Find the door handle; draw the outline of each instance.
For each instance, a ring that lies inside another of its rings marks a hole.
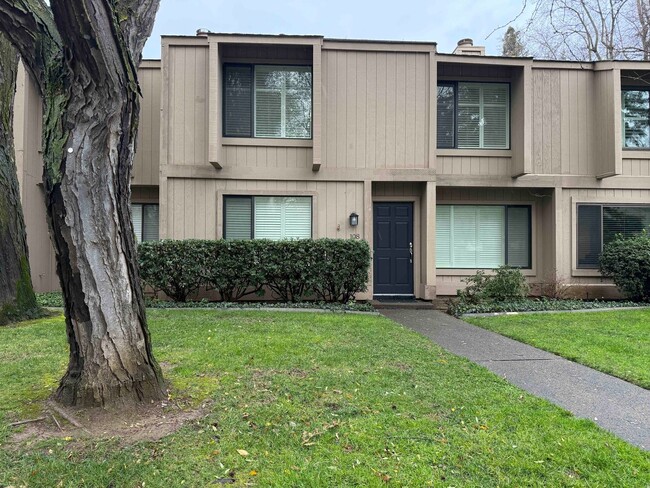
[[[412,265],[413,261],[413,244],[411,241],[409,244],[410,262]]]

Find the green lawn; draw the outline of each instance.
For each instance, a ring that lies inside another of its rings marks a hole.
[[[215,400],[208,417],[156,442],[141,442],[122,449],[118,440],[49,440],[15,445],[10,440],[9,421],[39,414],[40,402],[51,393],[64,370],[67,356],[62,318],[47,319],[0,330],[0,486],[137,487],[219,486],[216,480],[233,476],[238,486],[314,487],[373,486],[532,486],[647,487],[650,483],[650,454],[633,447],[603,431],[589,421],[577,419],[549,403],[526,394],[486,370],[447,353],[424,338],[382,317],[334,314],[194,311],[149,311],[154,348],[177,397]],[[238,448],[248,452],[248,457],[237,453]]]
[[[486,317],[463,317],[470,323],[529,344],[629,381],[650,390],[650,309],[579,313],[528,314]]]

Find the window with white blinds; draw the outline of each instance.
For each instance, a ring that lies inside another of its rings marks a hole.
[[[624,237],[630,237],[637,235],[645,230],[650,231],[650,206],[624,206],[593,204],[578,204],[577,209],[577,268],[594,269],[598,268],[603,246],[615,239],[618,234]]]
[[[235,65],[225,64],[224,69],[224,136],[239,137],[283,138],[310,139],[312,130],[312,66],[244,65]]]
[[[506,83],[447,82],[438,84],[437,135],[438,148],[455,148],[508,149],[510,144],[509,136],[510,130],[510,86]]]
[[[626,89],[622,91],[623,142],[625,148],[650,148],[650,89]]]
[[[248,239],[253,238],[279,240],[284,239],[307,239],[312,237],[312,198],[300,196],[225,196],[224,201],[224,239]]]
[[[135,235],[137,242],[157,240],[159,239],[159,204],[131,204],[132,221]]]
[[[531,247],[530,206],[474,205],[437,205],[436,210],[436,267],[441,268],[484,268],[491,269],[506,264],[514,267],[531,268]]]

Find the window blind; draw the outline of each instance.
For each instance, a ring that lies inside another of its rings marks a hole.
[[[530,207],[519,207],[511,206],[507,208],[507,234],[508,240],[507,247],[508,265],[516,267],[528,268],[531,266],[530,259],[530,252],[531,246],[530,237]]]
[[[631,237],[640,233],[645,229],[650,229],[650,207],[614,206],[603,206],[603,246],[615,239],[616,235],[620,234],[625,237]]]
[[[507,149],[509,145],[509,120],[510,116],[509,85],[505,83],[458,83],[458,148],[469,148]]]
[[[455,145],[455,89],[454,85],[438,85],[437,90],[437,147],[442,148],[453,148]]]
[[[436,266],[440,268],[495,268],[505,264],[526,268],[530,268],[530,206],[478,205],[437,205],[436,210]]]
[[[229,240],[240,239],[252,239],[251,230],[252,201],[250,197],[227,197],[224,199],[225,211],[225,215],[224,238]]]
[[[311,68],[302,66],[290,67],[260,65],[255,67],[255,136],[264,137],[311,138],[312,101],[311,96],[312,91]]]
[[[311,222],[312,216],[311,197],[254,197],[254,237],[277,240],[282,239],[288,239],[311,238]]]
[[[226,65],[224,68],[224,88],[225,92],[224,101],[224,135],[232,137],[251,137],[252,133],[251,127],[252,115],[252,66],[236,66]]]
[[[581,268],[597,268],[599,263],[599,257],[602,251],[602,217],[600,205],[578,205],[577,210],[577,266]]]
[[[141,242],[142,238],[142,231],[143,211],[142,204],[131,204],[131,210],[133,226],[136,239],[136,242]]]
[[[143,205],[142,220],[142,237],[143,241],[151,241],[159,239],[159,205],[155,205]]]
[[[622,90],[623,129],[624,147],[635,148],[650,148],[650,90]]]

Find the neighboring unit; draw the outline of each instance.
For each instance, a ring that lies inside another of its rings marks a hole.
[[[531,283],[561,280],[574,286],[575,293],[592,298],[615,294],[615,288],[598,274],[598,258],[603,246],[618,233],[632,234],[650,226],[650,62],[613,62],[579,63],[485,56],[485,50],[464,38],[454,54],[439,54],[434,43],[344,40],[310,36],[219,34],[199,32],[196,37],[162,36],[162,61],[144,61],[139,73],[144,98],[132,190],[134,230],[138,239],[366,238],[374,252],[367,299],[373,295],[413,296],[427,300],[456,293],[466,276],[506,264],[521,268]],[[22,71],[16,103],[16,145],[35,289],[45,291],[57,288],[51,246],[44,238],[46,228],[40,183],[40,102],[27,73]]]

